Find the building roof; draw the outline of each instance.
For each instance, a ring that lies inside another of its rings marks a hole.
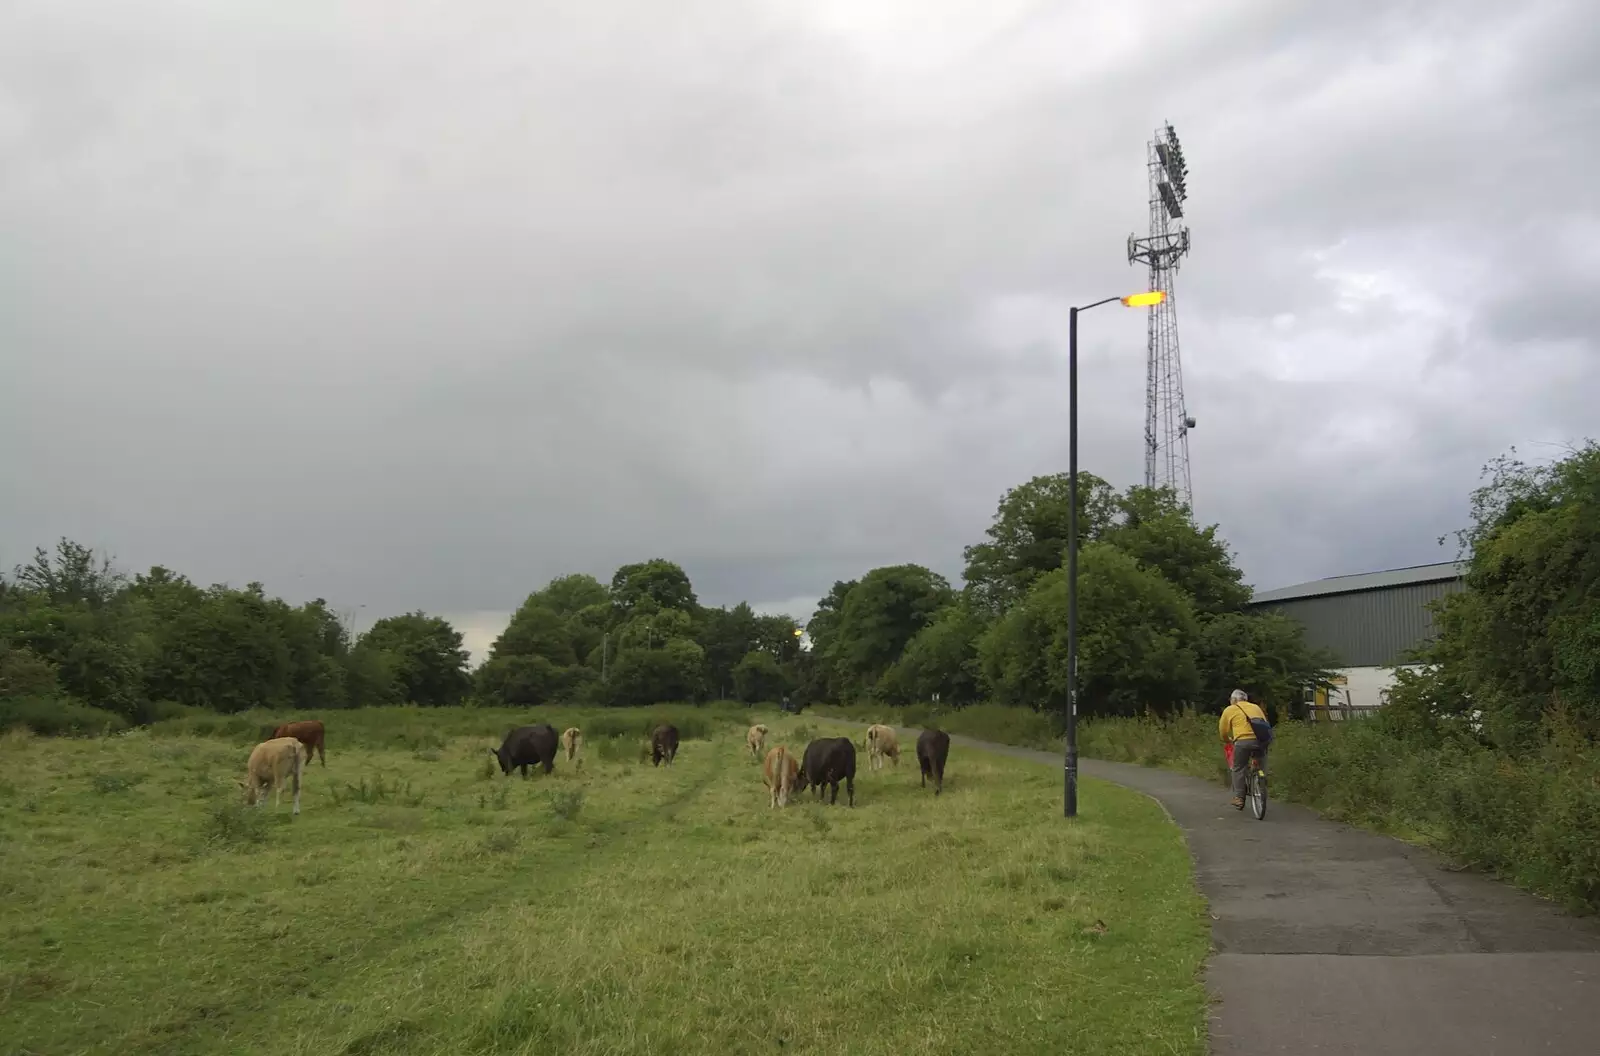
[[[1466,562],[1451,561],[1362,574],[1333,577],[1255,593],[1250,601],[1251,605],[1330,595],[1352,593],[1377,589],[1458,579],[1466,573]]]

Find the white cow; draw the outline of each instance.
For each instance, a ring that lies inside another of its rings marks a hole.
[[[279,737],[262,742],[253,749],[247,764],[247,778],[239,782],[244,791],[245,803],[259,807],[264,803],[268,791],[274,792],[274,806],[281,805],[281,796],[285,782],[292,780],[293,802],[293,815],[300,813],[300,794],[301,778],[308,756],[303,744],[294,737]]]

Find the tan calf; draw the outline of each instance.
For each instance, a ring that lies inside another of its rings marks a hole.
[[[769,790],[769,808],[787,806],[797,778],[800,767],[799,761],[791,755],[785,745],[779,745],[772,748],[766,755],[763,766],[764,781]]]
[[[870,769],[875,770],[881,769],[886,755],[897,767],[899,753],[896,734],[891,726],[875,724],[869,727],[866,734]]]
[[[762,752],[765,746],[765,738],[769,731],[768,727],[763,724],[751,725],[747,733],[747,745],[751,752],[753,759],[759,761],[762,757]]]
[[[268,791],[274,792],[276,806],[281,805],[281,795],[286,781],[292,781],[294,816],[300,812],[301,775],[309,756],[303,744],[294,737],[279,737],[262,742],[253,749],[247,764],[247,779],[239,782],[244,791],[245,802],[258,807],[264,804]]]
[[[576,727],[569,727],[562,732],[560,742],[567,761],[572,762],[581,750],[583,741],[580,729]]]

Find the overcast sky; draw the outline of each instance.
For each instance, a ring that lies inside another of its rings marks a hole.
[[[1125,240],[1146,224],[1146,141],[1165,119],[1177,126],[1189,163],[1193,251],[1176,280],[1197,516],[1219,525],[1255,586],[1452,558],[1435,539],[1462,524],[1480,465],[1514,443],[1536,458],[1600,429],[1600,10],[1589,0],[1286,3],[1281,0],[1032,3],[1019,0],[593,0],[472,3],[8,0],[0,20],[0,567],[63,535],[108,550],[129,569],[164,563],[202,582],[258,580],[294,601],[319,595],[372,617],[419,607],[458,618],[479,650],[526,593],[556,575],[663,555],[684,564],[704,602],[748,600],[804,618],[833,580],[911,560],[956,577],[1007,486],[1066,467],[1066,307],[1143,287]],[[1109,305],[1082,318],[1082,465],[1121,486],[1142,480],[1144,313]]]

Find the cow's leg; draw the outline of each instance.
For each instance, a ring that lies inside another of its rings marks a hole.
[[[301,761],[297,751],[293,773],[293,806],[292,815],[297,816],[300,812],[301,772]]]
[[[847,775],[845,781],[848,795],[847,805],[853,808],[853,775]]]
[[[316,744],[319,759],[323,767],[326,767],[325,750],[324,743],[320,738]]]

